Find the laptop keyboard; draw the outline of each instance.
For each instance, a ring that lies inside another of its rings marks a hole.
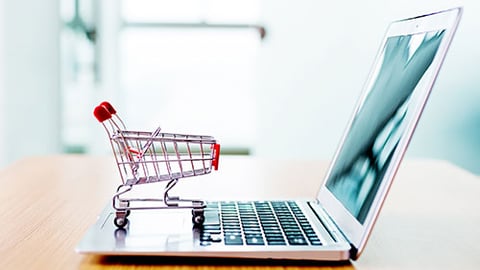
[[[274,246],[297,245],[323,245],[302,211],[294,201],[252,201],[250,202],[208,202],[205,211],[205,221],[200,234],[201,245],[210,245],[216,243],[222,243],[225,245],[269,245]]]

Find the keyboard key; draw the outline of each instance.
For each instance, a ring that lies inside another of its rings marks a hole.
[[[271,242],[280,241],[285,242],[284,238],[282,237],[284,236],[267,236],[266,238],[267,242]]]
[[[218,236],[211,235],[210,241],[215,243],[219,243],[223,240],[222,239],[221,237],[217,235]]]
[[[218,211],[212,210],[206,210],[208,211],[204,211],[204,215],[205,219],[203,223],[203,226],[211,226],[209,225],[216,226],[220,226],[220,217]]]
[[[212,235],[218,235],[222,233],[223,232],[219,229],[220,230],[203,230],[203,232],[208,233]]]
[[[200,237],[200,239],[202,242],[211,241],[211,235],[208,233],[203,233]]]
[[[289,239],[288,240],[289,244],[294,245],[308,245],[308,242],[302,237],[303,238],[297,237]]]
[[[211,230],[216,231],[221,229],[221,226],[219,225],[203,225],[203,227],[202,227],[204,231]]]
[[[287,243],[283,240],[279,241],[267,241],[267,244],[270,245],[278,245],[285,246],[286,244]]]
[[[319,240],[315,240],[310,242],[312,243],[310,244],[315,245],[322,245],[321,241]]]
[[[243,241],[241,237],[241,236],[233,234],[229,235],[226,235],[224,239],[225,244],[228,245],[243,245]]]
[[[246,240],[247,245],[264,245],[264,242],[262,238],[260,237],[247,237]]]

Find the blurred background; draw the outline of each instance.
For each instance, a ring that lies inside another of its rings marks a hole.
[[[407,155],[411,157],[445,159],[474,173],[480,173],[480,58],[480,17],[480,2],[472,0],[458,1],[370,0],[366,1],[266,0],[48,0],[42,1],[2,0],[0,6],[0,163],[2,167],[26,156],[65,153],[82,153],[96,155],[111,155],[106,133],[92,115],[93,107],[106,99],[114,105],[130,129],[152,130],[160,124],[164,131],[213,135],[221,141],[223,154],[244,154],[266,157],[301,159],[330,159],[335,151],[373,61],[389,21],[461,5],[465,8],[463,18]]]

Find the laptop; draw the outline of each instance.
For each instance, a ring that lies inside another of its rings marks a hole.
[[[115,255],[133,255],[222,258],[286,259],[329,261],[345,261],[357,259],[363,251],[384,201],[432,88],[462,14],[462,7],[442,11],[393,22],[389,25],[364,89],[324,179],[318,179],[320,188],[316,197],[311,200],[292,200],[265,201],[261,198],[257,201],[226,201],[208,202],[204,212],[205,220],[202,226],[192,226],[191,217],[170,211],[145,211],[140,215],[131,214],[131,226],[119,229],[113,224],[114,210],[109,204],[77,246],[76,251],[82,254]],[[183,222],[184,217],[191,221]],[[159,227],[152,224],[165,224]]]

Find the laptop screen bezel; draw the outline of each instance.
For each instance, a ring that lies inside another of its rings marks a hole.
[[[419,119],[444,58],[459,22],[462,12],[462,7],[447,10],[413,18],[392,22],[388,27],[375,60],[373,67],[367,80],[360,98],[331,164],[326,175],[325,180],[318,193],[317,199],[345,236],[349,240],[356,251],[352,256],[354,260],[361,254],[375,222],[399,166],[404,155],[417,123]],[[332,173],[333,168],[346,136],[354,119],[358,112],[362,102],[368,94],[369,88],[372,82],[375,68],[379,65],[385,45],[389,37],[427,32],[445,29],[445,35],[442,40],[431,66],[427,72],[433,74],[426,74],[430,77],[425,87],[417,93],[416,102],[412,108],[412,116],[407,125],[406,131],[402,136],[399,142],[398,149],[394,155],[390,164],[381,183],[368,214],[362,225],[344,206],[326,186],[326,183]]]

